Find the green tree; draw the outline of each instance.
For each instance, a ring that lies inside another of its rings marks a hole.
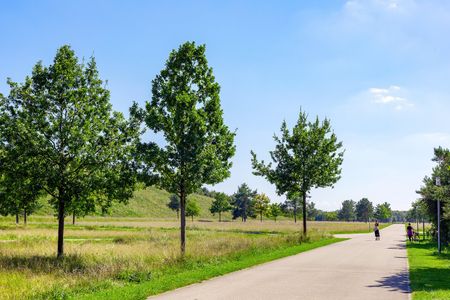
[[[374,210],[372,202],[370,202],[367,198],[363,198],[357,202],[356,205],[356,217],[358,221],[369,222],[372,217],[373,219],[373,210]]]
[[[338,213],[337,211],[334,211],[330,212],[326,212],[326,220],[329,221],[337,221],[338,219]]]
[[[319,210],[315,208],[315,204],[314,202],[310,202],[308,203],[307,204],[307,219],[310,220],[314,221],[318,215],[319,214]]]
[[[219,217],[219,222],[221,222],[221,214],[224,212],[230,211],[232,207],[231,206],[230,202],[231,200],[229,196],[224,193],[219,192],[215,192],[214,199],[212,203],[210,208],[210,212],[214,215],[214,214],[218,213]]]
[[[302,205],[301,204],[302,199],[301,198],[298,194],[288,194],[287,198],[283,204],[282,203],[281,208],[285,215],[290,217],[294,217],[294,222],[297,223],[298,207]]]
[[[20,148],[15,140],[14,116],[7,111],[9,105],[8,100],[0,94],[0,215],[16,215],[16,224],[19,224],[19,214],[23,215],[24,224],[26,225],[27,221],[27,216],[31,214],[40,207],[38,200],[43,194],[41,186],[42,182],[41,178],[33,167],[33,161],[37,158],[21,155]]]
[[[306,113],[300,111],[297,123],[290,133],[285,120],[282,124],[281,129],[281,137],[273,136],[276,143],[275,150],[271,151],[270,155],[275,166],[271,163],[267,164],[263,161],[258,161],[255,153],[252,150],[252,163],[255,175],[264,176],[270,183],[275,184],[278,195],[285,194],[299,194],[302,198],[303,224],[303,230],[306,235],[307,229],[306,225],[307,209],[306,198],[311,189],[331,186],[340,179],[341,168],[340,167],[343,161],[343,151],[341,152],[342,143],[337,141],[335,134],[332,131],[330,123],[327,118],[321,123],[318,118],[313,122],[308,122]]]
[[[173,194],[169,197],[169,202],[167,205],[171,210],[176,211],[177,215],[177,219],[179,219],[180,201],[179,195]]]
[[[42,183],[42,189],[51,196],[51,203],[58,212],[58,257],[63,256],[64,234],[64,219],[71,207],[81,207],[84,212],[93,212],[97,206],[108,207],[113,200],[125,201],[132,196],[136,177],[131,158],[139,132],[139,124],[136,120],[126,121],[121,113],[113,112],[108,93],[99,77],[94,57],[85,64],[81,64],[69,46],[62,46],[57,52],[52,65],[45,67],[39,62],[35,66],[30,77],[26,77],[25,82],[20,84],[9,80],[10,93],[0,110],[11,128],[7,143],[14,143],[17,153],[26,158],[31,158],[32,167],[38,174]]]
[[[156,77],[152,82],[152,100],[146,104],[146,112],[137,111],[137,115],[144,117],[147,127],[155,133],[161,132],[165,139],[165,147],[160,147],[154,143],[142,144],[140,157],[145,162],[147,175],[147,184],[155,183],[169,192],[177,194],[180,198],[180,227],[181,253],[185,253],[186,236],[185,232],[186,224],[186,200],[188,195],[198,190],[205,184],[216,184],[229,177],[232,164],[231,159],[235,152],[234,139],[235,134],[224,124],[219,94],[220,88],[213,75],[212,69],[208,65],[205,53],[205,45],[196,46],[194,42],[187,42],[171,52],[163,70]]]
[[[389,221],[392,215],[390,204],[386,202],[377,205],[375,209],[374,217],[378,220],[380,221],[387,222]]]
[[[279,203],[274,203],[270,204],[266,213],[269,218],[274,218],[275,223],[276,222],[278,217],[282,214],[282,212],[281,207]]]
[[[354,221],[356,217],[355,206],[355,202],[352,200],[344,200],[342,203],[342,208],[339,210],[338,215],[339,220],[350,221]]]
[[[191,217],[193,222],[195,216],[199,216],[200,212],[200,208],[196,200],[192,199],[190,199],[187,201],[186,210],[186,215],[187,217]]]
[[[436,164],[433,168],[430,176],[425,176],[423,180],[423,184],[417,192],[421,197],[421,201],[423,202],[426,209],[428,218],[432,224],[432,228],[431,233],[436,239],[437,235],[437,200],[440,199],[441,223],[440,221],[441,236],[441,240],[444,244],[450,242],[450,150],[442,147],[434,148],[434,155],[432,159]],[[441,182],[441,186],[436,186],[436,178],[439,177]]]
[[[237,191],[232,197],[232,203],[233,209],[232,211],[233,219],[241,218],[242,222],[246,222],[248,216],[253,217],[255,214],[253,203],[253,200],[257,193],[256,190],[251,190],[247,184],[243,182],[243,184],[239,186]]]
[[[257,194],[253,199],[253,206],[255,213],[259,214],[260,218],[261,223],[262,221],[262,217],[267,211],[269,207],[270,201],[270,200],[266,194],[262,193],[261,194]]]
[[[416,229],[418,233],[419,231],[419,222],[421,222],[422,223],[423,233],[425,232],[425,221],[428,217],[427,212],[426,202],[421,199],[418,199],[412,203],[412,207],[408,212],[408,217],[416,222]]]

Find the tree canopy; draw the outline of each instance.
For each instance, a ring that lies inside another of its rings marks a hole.
[[[192,218],[192,222],[194,217],[199,215],[200,213],[200,207],[197,202],[197,201],[193,199],[189,199],[187,202],[186,209],[186,216]]]
[[[390,219],[392,215],[392,211],[389,203],[385,202],[381,204],[378,204],[375,209],[374,217],[379,221],[387,222],[391,220]]]
[[[231,208],[230,200],[231,202],[230,196],[226,195],[225,193],[217,192],[214,195],[214,199],[212,203],[210,208],[210,212],[214,215],[214,214],[218,213],[219,217],[219,222],[221,222],[221,216],[223,212],[225,212],[230,211],[232,207]]]
[[[3,143],[14,150],[16,156],[22,158],[19,162],[26,162],[40,179],[39,186],[51,196],[51,203],[58,212],[58,256],[63,256],[64,218],[74,205],[84,212],[93,212],[97,206],[108,208],[113,200],[125,201],[132,196],[135,182],[134,170],[131,155],[134,150],[136,140],[139,134],[138,122],[125,120],[122,114],[113,111],[109,100],[110,95],[99,76],[94,58],[89,59],[87,63],[79,63],[74,51],[67,45],[58,49],[52,65],[46,67],[40,61],[34,66],[31,76],[25,78],[24,83],[18,83],[8,80],[10,93],[1,104],[1,119],[10,127]],[[9,159],[9,164],[15,164]]]
[[[260,221],[262,221],[262,216],[267,213],[270,204],[270,200],[268,196],[263,193],[256,195],[253,200],[253,206],[255,213],[259,214],[260,218]]]
[[[358,221],[369,222],[373,215],[374,210],[372,202],[370,202],[367,198],[363,198],[357,202],[356,205],[356,217]]]
[[[232,199],[233,210],[232,211],[233,219],[240,218],[245,223],[248,217],[254,217],[255,213],[253,204],[253,200],[257,193],[257,191],[251,189],[245,182],[239,186],[237,192],[233,194]]]
[[[271,162],[267,164],[263,161],[258,161],[256,154],[252,150],[252,165],[254,169],[254,174],[265,177],[270,183],[274,184],[279,195],[285,194],[292,195],[298,194],[302,196],[303,222],[303,228],[305,235],[307,231],[306,221],[307,215],[307,206],[306,201],[307,195],[311,189],[332,186],[340,179],[341,167],[343,160],[344,151],[341,151],[342,143],[337,141],[337,137],[332,131],[330,122],[327,118],[320,122],[318,116],[314,122],[309,122],[307,114],[300,110],[298,121],[290,132],[285,121],[281,124],[281,137],[275,135],[274,138],[276,145],[274,150],[270,152]]]
[[[350,221],[354,221],[356,217],[355,206],[355,201],[351,200],[345,200],[342,202],[342,206],[338,213],[338,216],[339,220]]]
[[[437,235],[437,200],[440,199],[441,221],[441,241],[444,243],[450,243],[450,150],[442,147],[434,148],[434,155],[432,159],[436,164],[433,168],[431,176],[425,176],[423,180],[423,184],[417,192],[420,196],[427,213],[428,219],[433,223],[432,233],[435,238]],[[441,182],[441,186],[436,186],[436,178],[439,177]]]
[[[220,103],[220,86],[215,80],[212,69],[208,66],[204,45],[197,46],[194,42],[187,42],[171,52],[165,66],[152,82],[152,100],[146,103],[145,111],[136,110],[135,115],[144,118],[146,126],[155,133],[163,133],[166,146],[162,147],[153,142],[141,144],[139,156],[144,163],[144,176],[149,184],[156,184],[169,192],[177,194],[180,198],[180,209],[181,229],[180,233],[181,247],[181,253],[185,252],[186,237],[185,232],[185,213],[187,196],[201,188],[205,184],[216,184],[229,177],[232,164],[231,159],[235,152],[234,139],[235,134],[224,124],[223,113]]]

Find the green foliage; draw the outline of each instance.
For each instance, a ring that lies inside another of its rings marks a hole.
[[[15,124],[16,118],[8,109],[10,104],[8,99],[4,98],[0,93],[0,215],[16,215],[23,214],[25,224],[26,222],[26,216],[35,212],[40,206],[38,200],[43,195],[42,186],[43,183],[38,173],[34,168],[34,163],[36,163],[36,157],[30,156],[25,156],[21,154],[20,142],[15,135]]]
[[[407,213],[406,217],[411,221],[415,221],[419,222],[420,221],[424,221],[428,219],[427,207],[425,201],[422,199],[418,199],[420,200],[417,200],[412,203],[412,207]]]
[[[187,201],[186,210],[186,216],[192,218],[192,222],[194,217],[199,215],[200,213],[200,208],[197,202],[198,201],[192,200]]]
[[[180,196],[181,226],[181,249],[183,254],[185,249],[185,214],[186,196],[200,189],[204,184],[216,184],[230,176],[231,158],[235,154],[234,135],[224,123],[219,94],[220,88],[213,75],[212,69],[208,65],[205,53],[205,45],[196,46],[194,42],[187,42],[171,52],[164,68],[152,82],[152,100],[146,103],[146,112],[135,110],[134,114],[145,119],[146,126],[155,133],[161,132],[165,139],[166,147],[159,147],[156,143],[141,144],[139,157],[145,162],[147,182],[156,183],[166,190]]]
[[[251,190],[247,184],[243,182],[243,184],[239,186],[237,191],[232,197],[233,212],[232,210],[233,219],[240,218],[245,223],[248,217],[255,217],[255,213],[254,209],[253,200],[257,193],[257,190]]]
[[[357,202],[356,205],[356,219],[359,221],[368,222],[373,218],[373,214],[374,210],[372,202],[370,202],[367,198],[363,198]]]
[[[167,205],[171,210],[176,211],[177,215],[177,220],[179,217],[180,203],[180,199],[178,195],[174,194],[172,194],[169,199],[169,203]]]
[[[301,206],[302,200],[300,196],[293,194],[295,195],[292,195],[288,198],[285,201],[281,206],[284,215],[290,217],[294,217],[294,221],[296,224],[297,220],[298,210],[299,206]]]
[[[260,221],[262,221],[262,218],[263,214],[266,214],[269,207],[270,201],[270,200],[266,194],[262,193],[261,194],[257,194],[253,199],[253,208],[256,214],[258,214],[260,217]]]
[[[392,211],[389,203],[385,202],[381,204],[378,204],[375,209],[374,217],[379,221],[385,222],[389,222],[392,215]]]
[[[263,161],[258,161],[255,153],[252,150],[252,165],[254,169],[254,174],[265,177],[268,181],[275,185],[279,195],[284,194],[292,195],[297,194],[302,196],[303,218],[303,229],[306,234],[306,198],[309,191],[313,188],[327,187],[331,186],[340,179],[341,168],[340,167],[343,161],[342,143],[337,141],[336,135],[332,132],[330,121],[326,119],[321,123],[318,118],[313,122],[308,122],[306,113],[300,111],[297,123],[290,133],[285,120],[282,124],[281,129],[281,137],[273,136],[276,143],[275,149],[269,153],[275,166],[271,163],[267,164]]]
[[[339,220],[348,221],[354,221],[356,217],[355,206],[355,202],[352,200],[344,200],[342,203],[342,207],[339,211],[338,214],[338,218]]]
[[[219,214],[219,223],[221,220],[221,214],[224,212],[230,211],[232,207],[231,206],[230,202],[231,200],[229,196],[224,193],[217,192],[214,196],[215,196],[210,208],[210,211],[213,215],[217,213]]]
[[[277,218],[282,214],[282,212],[281,207],[279,203],[273,203],[269,205],[266,214],[269,218],[273,218],[276,223]]]
[[[313,202],[308,202],[307,205],[307,219],[312,221],[316,220],[316,216],[317,217],[319,212],[315,207],[315,203]]]
[[[333,211],[331,212],[326,212],[326,221],[337,221],[338,219],[338,213],[337,211]]]
[[[426,176],[423,180],[423,184],[417,193],[421,195],[421,201],[425,207],[427,219],[431,221],[433,225],[431,232],[435,238],[437,235],[437,200],[440,199],[441,221],[441,240],[444,244],[448,244],[450,241],[450,150],[440,147],[434,149],[434,156],[432,160],[437,164],[433,168],[431,176]],[[441,183],[440,187],[435,186],[436,177],[440,177]]]
[[[126,121],[121,113],[113,112],[109,99],[109,92],[99,77],[94,57],[85,64],[80,64],[73,50],[68,46],[63,46],[57,51],[53,64],[45,68],[39,61],[34,67],[31,75],[21,84],[9,81],[10,93],[1,107],[11,129],[7,142],[14,144],[17,153],[30,163],[29,167],[39,176],[42,189],[51,196],[52,204],[58,212],[58,217],[60,221],[58,233],[58,256],[63,255],[63,246],[64,218],[68,212],[77,210],[83,213],[94,212],[97,206],[106,211],[113,200],[125,201],[132,196],[135,180],[131,157],[139,134],[138,123],[134,120]]]

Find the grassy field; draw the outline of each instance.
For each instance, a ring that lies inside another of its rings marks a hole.
[[[154,219],[173,219],[177,214],[166,206],[169,200],[171,194],[163,190],[158,189],[154,187],[149,187],[135,191],[133,198],[130,199],[128,205],[114,203],[111,208],[108,217],[126,217],[130,218],[139,217],[144,217]],[[200,214],[199,218],[218,219],[218,216],[212,216],[209,209],[213,200],[212,198],[196,194],[188,196],[188,199],[195,199],[199,205],[200,209]],[[34,214],[44,216],[54,214],[54,210],[47,204],[47,199],[43,198],[41,201],[42,207]],[[225,214],[225,218],[231,218],[229,213]]]
[[[410,273],[411,288],[413,292],[413,300],[450,299],[450,253],[448,249],[445,249],[439,256],[437,253],[436,244],[427,240],[422,242],[416,242],[407,244]]]
[[[183,260],[179,255],[179,239],[178,222],[174,220],[150,220],[146,218],[116,218],[92,217],[81,219],[75,226],[67,224],[65,238],[65,247],[66,257],[62,260],[55,260],[56,242],[56,222],[53,217],[43,216],[31,216],[27,227],[14,225],[13,218],[0,218],[0,294],[2,299],[103,299],[113,299],[117,297],[123,299],[143,299],[148,295],[194,282],[249,266],[296,253],[337,241],[329,235],[334,232],[363,232],[368,230],[368,225],[364,223],[309,222],[310,233],[306,240],[301,234],[301,224],[285,220],[281,222],[251,220],[247,223],[235,222],[200,221],[188,222],[188,235],[187,254]]]

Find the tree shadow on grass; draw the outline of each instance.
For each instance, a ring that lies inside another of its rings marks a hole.
[[[450,268],[446,267],[441,268],[437,267],[418,267],[416,268],[411,268],[410,270],[411,286],[413,291],[425,291],[450,290]],[[436,243],[430,242],[415,242],[408,244],[408,248],[411,248],[427,250],[426,252],[421,252],[421,255],[432,257],[437,260],[438,265],[442,261],[442,265],[448,265],[450,261],[450,252],[444,252],[439,255],[437,254]]]
[[[396,274],[388,276],[383,277],[375,282],[377,283],[375,284],[367,286],[370,287],[375,287],[379,288],[379,287],[388,289],[388,290],[393,292],[410,293],[410,288],[409,283],[408,272],[401,272]]]
[[[86,269],[86,264],[80,256],[76,255],[68,255],[61,258],[57,258],[54,256],[0,256],[0,269],[19,271],[22,270],[29,270],[36,273],[48,273],[57,271],[67,273],[79,273]]]

